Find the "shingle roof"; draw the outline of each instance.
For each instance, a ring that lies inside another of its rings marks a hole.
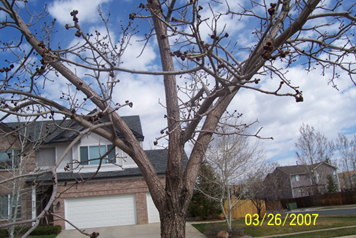
[[[27,125],[24,123],[14,122],[10,122],[6,123],[6,125],[14,130],[21,128],[20,131],[21,135],[27,136],[26,137],[29,142],[39,140],[42,136],[44,144],[49,142],[64,132],[64,130],[55,125],[60,125],[60,127],[65,128],[66,128],[72,125],[74,123],[70,120],[46,120],[44,121],[37,121],[31,122]]]
[[[324,163],[332,167],[335,167],[327,163],[323,162],[320,163],[318,163],[310,165],[301,165],[287,166],[279,167],[275,168],[278,169],[287,174],[291,175],[302,174],[306,174],[308,170],[309,171],[316,168],[317,167],[322,163]]]
[[[27,135],[29,142],[37,140],[42,137],[43,139],[43,143],[56,143],[72,141],[76,137],[76,133],[72,131],[66,131],[65,128],[70,127],[75,127],[76,125],[73,121],[69,120],[47,120],[43,121],[35,121],[28,124],[29,125],[20,130],[22,135]],[[141,125],[140,118],[137,114],[136,116],[123,116],[121,117],[128,126],[132,131],[137,139],[142,141],[144,138]],[[25,123],[10,122],[8,123],[4,123],[4,126],[11,127],[14,131],[20,127],[25,125]],[[119,131],[117,136],[122,137]],[[57,125],[61,125],[60,129]]]
[[[149,150],[145,151],[145,152],[153,166],[155,170],[158,175],[163,175],[166,173],[168,153],[169,150],[163,149],[161,150]],[[93,179],[102,179],[126,177],[139,176],[143,176],[139,168],[128,168],[120,171],[99,172]],[[58,179],[59,182],[72,181],[76,179],[80,180],[85,179],[92,177],[95,173],[82,173],[64,172],[62,173],[57,173]],[[30,183],[34,181],[39,182],[52,182],[52,177],[51,173],[49,173],[39,176],[33,176],[28,178],[26,182]],[[184,156],[184,167],[185,167],[188,159],[185,153]]]

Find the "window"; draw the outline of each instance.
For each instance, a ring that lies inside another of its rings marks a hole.
[[[0,169],[7,169],[16,168],[19,166],[21,150],[3,150],[1,151],[0,152]]]
[[[316,174],[316,183],[319,183],[320,179],[320,176],[317,172]]]
[[[91,159],[96,159],[102,156],[114,146],[112,145],[102,145],[98,146],[81,146],[80,149],[80,160],[82,165],[98,165],[100,162],[100,160],[93,160]],[[102,160],[102,164],[116,163],[115,150],[115,149],[110,152],[106,158]]]
[[[299,181],[299,175],[295,175],[292,177],[292,181]]]
[[[16,202],[16,197],[14,197],[9,194],[5,195],[0,195],[0,220],[2,220],[9,219],[10,213],[15,214],[15,210],[16,212],[16,218],[21,218],[21,195],[19,198],[18,205]],[[17,208],[17,212],[16,209],[16,207]]]
[[[53,147],[49,147],[47,148],[41,148],[41,149],[36,151],[36,166],[39,167],[46,168],[53,167],[55,164],[55,148]]]

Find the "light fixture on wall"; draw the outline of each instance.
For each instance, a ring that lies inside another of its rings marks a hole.
[[[60,205],[60,201],[58,201],[56,205],[57,208],[59,208],[61,204]]]

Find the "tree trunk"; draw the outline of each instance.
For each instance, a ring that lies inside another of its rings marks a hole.
[[[232,230],[232,211],[233,207],[231,203],[231,197],[230,188],[228,187],[227,191],[228,209],[228,216],[226,220],[227,224],[227,228],[228,232],[231,232]]]
[[[186,225],[185,227],[186,219],[186,213],[171,211],[167,212],[167,210],[165,213],[160,215],[161,227],[161,238],[184,238],[185,236],[185,231]],[[174,203],[171,205],[175,204],[176,205],[178,203]]]

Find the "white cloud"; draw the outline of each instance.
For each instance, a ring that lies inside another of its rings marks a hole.
[[[273,141],[269,140],[265,142],[269,159],[280,159],[281,164],[289,163],[294,165],[296,160],[294,156],[295,144],[299,136],[299,128],[302,123],[306,123],[314,127],[330,139],[335,139],[338,133],[342,132],[343,127],[350,127],[355,125],[356,112],[354,104],[356,100],[356,88],[350,81],[345,73],[339,72],[341,75],[340,79],[336,81],[340,90],[338,91],[327,84],[328,80],[331,76],[328,72],[323,78],[320,70],[316,70],[312,71],[308,74],[302,67],[298,66],[290,69],[285,76],[292,81],[293,85],[298,85],[303,92],[304,102],[300,103],[296,103],[294,97],[278,97],[271,95],[267,95],[249,90],[243,90],[239,92],[229,108],[232,110],[236,109],[240,112],[244,113],[245,120],[250,121],[258,118],[260,123],[256,126],[264,127],[260,135],[266,137],[274,137]],[[279,85],[279,80],[269,78],[264,80],[261,87],[274,91]]]
[[[52,17],[56,18],[59,23],[64,24],[69,24],[73,23],[72,16],[70,16],[70,12],[74,10],[78,10],[78,14],[79,22],[87,22],[91,23],[96,22],[99,18],[97,10],[99,4],[110,2],[112,0],[98,0],[94,1],[80,0],[57,0],[49,5],[48,10]]]
[[[165,109],[157,102],[160,101],[165,106],[165,97],[162,76],[159,77],[155,76],[135,76],[123,73],[119,75],[120,83],[115,86],[113,97],[115,102],[122,104],[127,100],[134,103],[132,108],[126,107],[119,109],[118,113],[122,116],[135,115],[140,115],[142,126],[145,139],[144,148],[149,149],[153,147],[153,142],[157,137],[161,136],[160,131],[166,127],[166,120],[164,119]]]

